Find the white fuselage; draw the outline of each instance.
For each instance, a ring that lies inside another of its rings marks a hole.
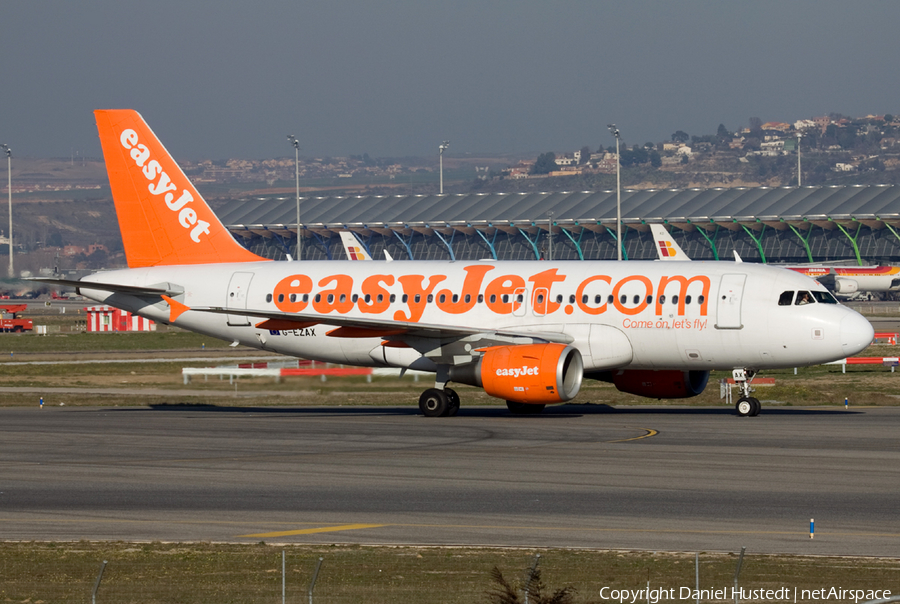
[[[165,283],[183,289],[183,295],[172,296],[189,307],[218,307],[311,315],[322,322],[311,327],[272,330],[255,327],[262,318],[188,311],[176,319],[175,325],[222,339],[291,356],[345,364],[430,367],[414,349],[395,349],[385,354],[382,337],[330,337],[329,316],[496,330],[564,334],[583,355],[586,371],[617,368],[706,370],[742,367],[760,369],[820,364],[858,353],[871,342],[872,328],[862,316],[839,304],[778,305],[780,295],[787,291],[826,291],[816,281],[792,271],[745,263],[703,262],[440,262],[267,262],[139,268],[96,274],[85,280],[149,287]],[[167,324],[171,313],[165,301],[154,304],[126,294],[80,288],[83,295]]]

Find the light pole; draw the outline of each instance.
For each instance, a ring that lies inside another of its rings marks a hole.
[[[608,128],[611,134],[613,134],[616,140],[616,160],[617,192],[616,234],[617,240],[617,260],[621,262],[622,258],[621,225],[621,193],[620,170],[620,154],[619,150],[620,140],[620,132],[615,124],[608,124]]]
[[[13,251],[12,220],[12,207],[11,184],[11,150],[9,146],[5,144],[0,144],[0,147],[6,152],[8,161],[8,188],[9,210],[9,262],[8,277],[14,278]]]
[[[291,142],[295,150],[295,173],[296,195],[296,208],[297,242],[297,261],[302,260],[302,252],[300,230],[300,207],[299,184],[299,142],[294,135],[287,135],[287,137]]]
[[[800,146],[802,134],[798,132],[797,137],[797,143],[798,165],[798,188],[802,186],[801,173],[801,157]]]
[[[440,185],[440,194],[443,195],[443,176],[442,159],[445,148],[446,150],[449,146],[449,141],[443,141],[439,148],[439,159]]]

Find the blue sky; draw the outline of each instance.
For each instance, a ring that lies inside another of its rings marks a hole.
[[[74,150],[93,157],[101,154],[91,111],[97,108],[138,109],[176,158],[260,158],[292,155],[286,134],[298,135],[304,155],[430,155],[445,138],[451,141],[450,154],[537,153],[613,144],[605,124],[616,121],[627,144],[662,140],[678,129],[694,134],[713,133],[720,122],[732,130],[746,125],[749,117],[789,121],[835,111],[850,115],[900,113],[900,83],[895,66],[900,53],[900,2],[792,0],[646,2],[498,0],[433,3],[409,0],[353,1],[108,1],[39,0],[3,3],[0,9],[0,138],[20,156],[68,157]]]

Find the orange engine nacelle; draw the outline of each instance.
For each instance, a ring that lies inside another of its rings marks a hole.
[[[706,387],[709,376],[709,371],[650,370],[622,370],[613,372],[612,382],[619,391],[651,398],[670,399],[668,398],[687,398],[699,395]]]
[[[489,395],[515,402],[541,404],[562,402],[574,398],[580,390],[583,376],[583,362],[580,352],[574,347],[562,344],[549,343],[492,347],[485,349],[482,358],[470,365],[451,367],[449,378],[453,381],[482,387]]]

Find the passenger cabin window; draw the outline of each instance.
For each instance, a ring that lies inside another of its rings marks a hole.
[[[778,304],[780,306],[790,306],[792,303],[794,295],[794,291],[786,291],[781,294]]]
[[[273,299],[273,297],[271,293],[268,293],[266,297],[266,301],[267,303],[271,303]]]
[[[796,298],[795,305],[804,305],[809,304],[814,302],[812,295],[807,291],[799,291]]]
[[[296,302],[296,294],[291,293],[289,297],[290,302],[292,303]]]
[[[812,294],[817,302],[827,304],[838,304],[838,302],[835,298],[830,292],[824,291],[813,291]]]

